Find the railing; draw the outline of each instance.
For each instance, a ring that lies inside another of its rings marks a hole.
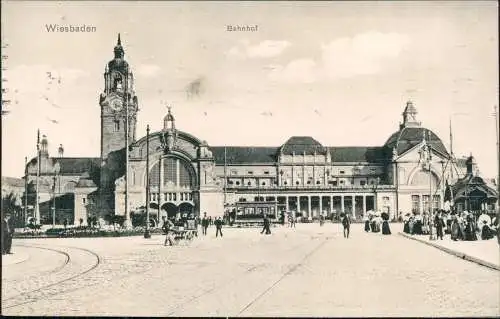
[[[396,187],[392,185],[377,185],[379,186],[367,185],[362,186],[360,185],[346,185],[342,186],[324,185],[298,185],[292,186],[288,185],[278,186],[274,185],[268,186],[239,186],[229,185],[231,186],[226,186],[226,190],[260,190],[264,191],[271,190],[361,190],[370,191],[374,192],[384,190],[391,190]]]

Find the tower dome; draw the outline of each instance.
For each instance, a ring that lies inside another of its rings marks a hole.
[[[168,112],[165,116],[163,122],[164,120],[164,130],[175,130],[175,119],[171,112],[171,107],[168,107]]]
[[[388,150],[388,154],[396,153],[400,155],[411,149],[421,143],[425,139],[427,144],[431,146],[435,150],[444,155],[448,155],[448,151],[439,137],[435,133],[428,129],[421,126],[421,122],[417,122],[416,114],[418,113],[416,108],[412,101],[407,101],[403,114],[403,122],[400,126],[399,130],[391,135],[384,145]]]
[[[128,72],[128,68],[129,68],[128,64],[124,59],[124,50],[121,43],[121,38],[119,33],[118,35],[117,43],[114,49],[114,59],[109,62],[107,67],[109,71],[115,70],[119,71],[123,74],[127,74]]]

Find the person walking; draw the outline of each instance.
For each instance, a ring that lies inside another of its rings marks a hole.
[[[11,217],[10,213],[6,213],[2,222],[2,255],[8,254],[12,254],[11,250],[12,242],[13,235],[15,230]]]
[[[265,231],[266,236],[267,235],[271,234],[270,225],[270,219],[269,219],[266,214],[264,217],[264,223],[263,228],[261,232],[262,235]]]
[[[343,230],[344,238],[349,238],[350,226],[350,224],[351,222],[349,217],[348,214],[344,214],[343,218],[342,219]]]
[[[207,217],[207,213],[205,212],[202,221],[201,219],[202,231],[203,235],[207,235],[207,229],[209,225],[210,222],[208,218]]]
[[[219,232],[220,234],[220,236],[223,237],[222,231],[222,227],[223,223],[222,219],[220,216],[216,219],[215,219],[214,223],[216,227],[216,237],[218,237]]]
[[[445,224],[444,219],[443,221],[443,216],[438,212],[435,217],[434,223],[436,228],[436,238],[441,238],[439,239],[443,240],[443,231]]]
[[[165,239],[164,246],[168,246],[167,245],[168,242],[170,246],[173,246],[174,245],[174,241],[173,234],[172,235],[173,230],[172,229],[174,225],[173,224],[169,219],[165,219],[164,222],[163,227],[162,227],[164,232],[166,236]]]

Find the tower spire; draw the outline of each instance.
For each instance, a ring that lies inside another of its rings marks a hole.
[[[121,45],[121,41],[120,34],[119,32],[118,35],[117,45]]]
[[[453,139],[452,130],[452,126],[451,115],[449,121],[449,126],[450,142],[450,152],[452,156],[453,154]]]

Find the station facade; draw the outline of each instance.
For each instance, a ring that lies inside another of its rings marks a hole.
[[[321,214],[328,216],[345,212],[359,220],[369,210],[387,212],[393,219],[407,212],[422,212],[444,207],[446,190],[468,176],[477,176],[477,166],[472,157],[456,159],[438,136],[419,122],[415,105],[410,100],[404,108],[399,129],[389,137],[384,145],[377,147],[367,146],[347,147],[325,146],[310,136],[292,136],[280,146],[272,147],[225,146],[211,146],[207,142],[177,128],[174,115],[170,109],[163,119],[163,130],[136,139],[136,127],[139,104],[135,90],[133,72],[124,58],[124,51],[119,37],[114,50],[114,58],[106,65],[104,75],[104,89],[99,98],[101,113],[101,155],[94,158],[67,158],[61,146],[57,158],[48,155],[48,140],[44,135],[39,145],[39,160],[35,158],[28,163],[26,170],[30,192],[36,192],[37,183],[41,202],[40,217],[50,220],[50,209],[55,210],[58,220],[67,219],[70,224],[85,223],[90,216],[106,220],[111,216],[122,216],[129,221],[131,214],[144,211],[146,203],[146,184],[150,191],[150,213],[157,220],[164,216],[188,213],[221,216],[228,207],[237,203],[257,201],[277,201],[277,211],[292,212],[304,218],[316,218]],[[482,204],[485,209],[495,209],[496,191],[482,180],[484,185],[479,189],[487,195]],[[125,208],[125,197],[128,197],[128,214]],[[37,168],[40,176],[36,184]]]

